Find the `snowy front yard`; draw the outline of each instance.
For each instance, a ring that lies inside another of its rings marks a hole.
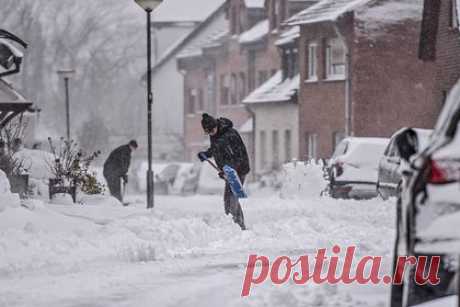
[[[8,208],[0,214],[0,306],[210,306],[383,306],[388,296],[388,288],[384,286],[317,286],[310,284],[300,286],[292,284],[274,286],[269,281],[252,289],[250,297],[241,298],[241,289],[249,254],[272,256],[287,255],[293,257],[313,253],[318,248],[329,248],[335,244],[342,246],[357,245],[360,255],[380,255],[386,258],[385,268],[389,269],[394,233],[394,204],[380,200],[362,201],[339,201],[326,198],[284,200],[277,197],[252,197],[243,204],[249,230],[242,233],[229,217],[224,216],[220,197],[210,196],[188,197],[158,197],[154,212],[146,212],[139,196],[139,202],[130,207],[115,206],[109,203],[98,203],[94,205],[56,205],[35,203],[35,210],[30,210],[23,207]]]

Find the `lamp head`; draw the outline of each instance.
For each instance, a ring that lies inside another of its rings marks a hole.
[[[159,5],[164,1],[162,0],[134,0],[136,3],[146,11],[152,11]]]
[[[76,70],[74,69],[62,69],[57,71],[58,75],[62,77],[64,79],[70,79],[76,74]]]

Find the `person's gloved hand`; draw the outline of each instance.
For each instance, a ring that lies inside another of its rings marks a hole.
[[[128,175],[123,175],[122,177],[124,184],[127,184],[128,182]]]
[[[197,155],[200,161],[203,162],[208,159],[208,157],[206,153],[207,152],[199,152],[198,155]]]
[[[218,174],[219,177],[224,180],[226,179],[225,174],[223,171],[220,171]]]

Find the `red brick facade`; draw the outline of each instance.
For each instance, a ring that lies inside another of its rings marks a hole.
[[[434,95],[434,102],[441,107],[446,95],[452,87],[460,78],[460,32],[458,27],[453,27],[452,22],[452,10],[454,7],[455,0],[439,0],[441,5],[439,14],[435,48],[436,81],[436,85]]]
[[[299,146],[302,158],[309,157],[309,149],[316,149],[316,158],[329,158],[337,141],[345,132],[346,79],[333,81],[327,80],[325,70],[326,40],[338,37],[338,29],[345,40],[349,55],[351,88],[350,94],[351,104],[351,133],[357,136],[373,136],[388,137],[398,129],[405,126],[432,128],[440,107],[432,103],[431,95],[433,91],[434,67],[431,63],[426,63],[418,59],[417,55],[420,29],[420,21],[408,20],[401,23],[389,25],[377,36],[368,35],[362,32],[361,20],[352,12],[340,18],[336,29],[332,23],[318,23],[301,26],[301,37],[299,41],[299,50],[301,70],[301,85],[299,105],[300,109],[300,142]],[[318,81],[308,81],[308,44],[314,40],[317,44]]]

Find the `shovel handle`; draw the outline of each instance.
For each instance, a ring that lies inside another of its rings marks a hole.
[[[208,159],[206,161],[215,169],[219,172],[223,171],[215,164],[215,163]]]

